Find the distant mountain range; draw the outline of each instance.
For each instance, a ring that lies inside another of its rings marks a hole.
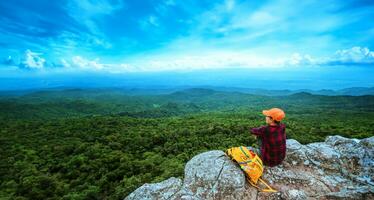
[[[203,86],[195,87],[187,86],[182,87],[158,88],[136,88],[126,89],[116,88],[116,90],[122,90],[126,93],[132,95],[144,95],[167,94],[174,93],[187,92],[188,90],[189,95],[193,94],[198,95],[202,93],[213,93],[217,91],[228,92],[237,92],[257,95],[274,96],[285,96],[300,93],[308,93],[318,95],[336,96],[341,95],[355,96],[370,95],[374,95],[374,87],[358,87],[346,88],[338,90],[325,89],[323,90],[312,90],[308,89],[292,90],[272,90],[257,88],[249,88],[227,87]],[[104,88],[99,90],[105,90]]]
[[[78,88],[62,87],[47,89],[18,90],[6,91],[0,91],[0,96],[20,96],[33,93],[41,93],[60,92],[62,91],[70,93],[93,93],[100,92],[101,94],[104,92],[114,92],[129,95],[151,95],[174,94],[188,93],[188,96],[192,94],[197,96],[202,94],[218,92],[234,92],[250,94],[256,95],[273,96],[286,96],[301,93],[305,93],[317,95],[336,96],[351,96],[374,95],[374,87],[358,87],[346,88],[338,90],[325,89],[321,90],[299,89],[301,90],[273,90],[257,88],[250,88],[228,87],[204,86],[195,87],[187,86],[175,87],[151,88]]]
[[[298,93],[308,93],[318,95],[336,96],[339,95],[359,96],[366,95],[374,95],[374,87],[358,87],[346,88],[338,90],[332,90],[328,89],[318,90],[303,89],[299,90],[271,90],[255,88],[221,88],[212,87],[210,88],[219,91],[228,91],[233,92],[231,91],[246,93],[259,95],[274,96],[281,96],[290,95]]]

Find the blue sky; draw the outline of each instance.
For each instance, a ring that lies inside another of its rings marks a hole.
[[[307,80],[317,79],[327,73],[340,74],[331,78],[345,82],[344,76],[355,83],[347,86],[374,86],[372,79],[374,63],[374,1],[328,0],[324,1],[312,0],[249,1],[231,0],[212,1],[206,0],[147,0],[141,1],[119,0],[61,0],[57,1],[39,0],[15,0],[11,1],[0,1],[0,76],[7,79],[33,76],[37,78],[48,76],[89,73],[104,74],[152,73],[169,72],[189,72],[203,70],[230,70],[245,69],[249,77],[262,69],[272,72],[284,72],[287,76],[277,76],[280,80],[287,81],[310,73],[314,76],[306,76]],[[359,79],[352,80],[352,74]]]

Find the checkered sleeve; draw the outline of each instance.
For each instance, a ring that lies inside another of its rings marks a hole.
[[[257,136],[263,136],[265,132],[266,128],[266,126],[260,126],[262,127],[255,128],[251,128],[250,131],[251,133]]]

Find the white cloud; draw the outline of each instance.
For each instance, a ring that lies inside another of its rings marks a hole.
[[[363,65],[374,64],[374,52],[366,47],[360,47],[356,46],[349,49],[338,50],[332,56],[318,57],[314,58],[307,54],[301,55],[303,54],[296,53],[292,54],[291,57],[287,58],[283,63],[284,66],[289,66],[296,65],[300,66],[317,65],[323,66],[338,65]]]
[[[104,64],[99,63],[99,59],[97,58],[93,60],[89,60],[84,58],[80,56],[74,56],[72,59],[72,65],[82,69],[87,69],[100,70],[104,68]]]
[[[70,59],[60,59],[60,65],[62,70],[78,70],[99,71],[115,73],[130,72],[146,72],[169,71],[185,71],[207,69],[231,69],[235,68],[260,69],[269,68],[267,69],[284,68],[319,66],[344,65],[361,65],[374,64],[374,52],[370,51],[367,47],[354,47],[350,49],[337,50],[334,55],[323,57],[313,57],[309,54],[295,53],[287,55],[278,56],[267,54],[256,53],[249,51],[239,51],[237,52],[228,50],[224,51],[204,51],[186,54],[173,53],[145,55],[141,57],[134,57],[126,62],[112,63],[101,63],[99,58],[93,59],[88,59],[81,56],[74,56]],[[27,50],[23,66],[30,68],[43,68],[45,64],[45,59],[40,57],[41,54]]]
[[[349,49],[340,50],[336,51],[335,55],[328,60],[330,62],[334,62],[344,64],[344,63],[351,64],[374,64],[374,52],[369,50],[367,47],[360,47],[356,46]]]
[[[284,68],[318,66],[341,65],[349,65],[374,64],[374,52],[371,52],[367,47],[355,47],[345,50],[339,50],[333,55],[325,57],[315,57],[308,54],[294,53],[290,55],[278,56],[262,54],[258,54],[251,52],[240,52],[226,51],[195,54],[185,55],[187,54],[174,55],[168,54],[149,57],[142,57],[141,61],[136,61],[130,64],[133,71],[159,71],[174,70],[178,71],[203,69],[238,68]]]
[[[61,60],[63,67],[70,68],[76,67],[77,69],[92,70],[101,70],[114,73],[129,72],[144,72],[167,71],[185,71],[207,69],[216,69],[245,68],[249,69],[253,68],[288,68],[297,67],[320,66],[327,66],[334,62],[340,64],[359,64],[364,62],[367,63],[369,62],[374,63],[374,54],[368,48],[354,47],[347,50],[339,50],[333,55],[326,57],[313,57],[309,54],[295,53],[289,55],[281,56],[268,55],[242,51],[243,52],[225,51],[216,51],[185,54],[162,54],[146,56],[143,55],[141,58],[133,58],[132,60],[125,63],[111,64],[102,64],[98,58],[93,60],[87,59],[80,56],[74,56],[71,63],[70,63],[63,59]]]
[[[45,59],[40,56],[43,54],[39,53],[33,52],[32,51],[28,49],[25,53],[25,57],[22,63],[21,64],[23,67],[31,69],[39,69],[43,68],[46,61]]]
[[[374,52],[366,47],[360,47],[356,46],[349,49],[345,49],[336,51],[334,55],[324,57],[314,58],[307,54],[303,55],[298,53],[294,53],[291,57],[285,60],[284,64],[285,66],[294,65],[304,66],[313,65],[329,66],[332,65],[361,65],[374,64]]]
[[[60,59],[60,66],[62,66],[63,67],[57,70],[76,71],[98,71],[115,73],[126,72],[132,72],[141,71],[138,67],[133,65],[134,64],[124,63],[113,64],[105,63],[101,63],[99,58],[93,59],[91,59],[85,58],[81,56],[74,56],[70,59]]]

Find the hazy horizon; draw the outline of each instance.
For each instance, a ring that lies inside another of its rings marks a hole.
[[[6,78],[1,79],[0,90],[21,90],[34,89],[69,88],[132,88],[155,89],[187,87],[211,87],[254,88],[272,90],[285,90],[283,89],[296,90],[303,89],[316,90],[329,89],[336,90],[355,87],[374,87],[371,77],[373,70],[369,69],[360,69],[367,72],[365,73],[354,71],[350,71],[350,78],[342,79],[331,79],[332,74],[328,71],[315,70],[309,71],[308,75],[302,74],[296,72],[290,73],[286,71],[268,71],[264,72],[263,70],[251,71],[244,69],[229,70],[205,70],[182,72],[135,73],[119,74],[84,73],[66,74],[65,73],[52,75],[48,74],[34,74],[34,76],[26,76]],[[342,73],[348,73],[343,71]]]

